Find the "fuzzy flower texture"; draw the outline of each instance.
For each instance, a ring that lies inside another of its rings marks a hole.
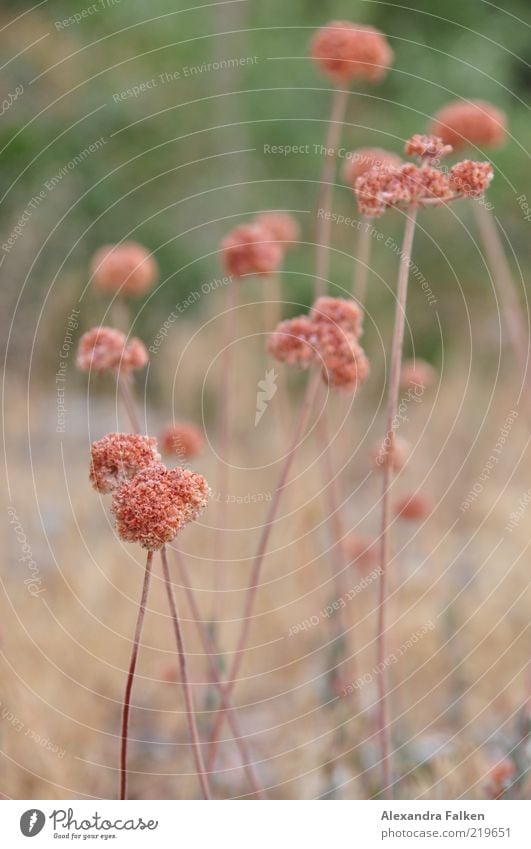
[[[384,214],[387,209],[395,207],[404,208],[444,204],[463,197],[476,198],[482,196],[487,189],[493,177],[492,165],[488,162],[476,162],[465,160],[456,164],[448,171],[442,171],[437,167],[440,158],[453,149],[440,138],[434,136],[416,135],[408,140],[405,147],[406,154],[417,156],[420,161],[418,165],[408,163],[395,167],[375,167],[360,175],[355,183],[355,191],[360,211],[363,215],[370,217],[378,217]]]
[[[111,433],[91,446],[90,479],[97,492],[113,494],[112,511],[115,518],[117,531],[124,541],[136,542],[148,550],[155,550],[172,541],[180,530],[188,523],[195,520],[206,505],[210,494],[207,482],[201,475],[180,467],[169,470],[161,463],[156,438],[135,434]]]
[[[143,368],[147,363],[149,358],[146,347],[140,339],[133,337],[128,341],[124,333],[116,329],[103,326],[93,328],[82,335],[79,342],[76,359],[76,365],[82,371],[95,371],[101,373],[121,369],[126,371]]]
[[[369,365],[364,352],[358,341],[361,335],[362,312],[353,301],[329,297],[321,297],[315,303],[309,315],[304,315],[281,322],[270,336],[268,342],[268,352],[281,362],[305,369],[313,365],[320,365],[323,378],[328,385],[339,390],[354,391],[365,381],[369,373]]]
[[[386,73],[393,59],[393,52],[385,36],[375,28],[345,21],[333,21],[317,31],[310,45],[311,56],[320,69],[337,82],[347,84],[357,78],[373,83],[378,82]]]

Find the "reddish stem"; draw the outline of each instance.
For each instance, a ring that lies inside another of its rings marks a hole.
[[[329,275],[329,267],[331,232],[332,221],[330,215],[332,203],[337,152],[341,136],[349,93],[348,90],[336,89],[333,96],[331,114],[327,130],[325,160],[321,174],[319,191],[316,234],[316,261],[315,298],[325,294]]]
[[[394,433],[398,401],[407,298],[409,271],[417,212],[416,208],[411,208],[407,217],[400,262],[394,330],[391,353],[390,380],[387,404],[387,461],[384,466],[381,529],[381,547],[378,614],[377,621],[378,702],[377,731],[380,744],[384,798],[389,799],[393,797],[387,689],[387,678],[385,666],[386,652],[386,612],[388,571],[390,548],[389,537],[390,513],[390,491],[393,477],[392,464],[392,457],[394,449]]]
[[[296,452],[297,447],[302,437],[308,415],[314,400],[321,376],[318,370],[309,380],[296,422],[290,444],[266,517],[253,563],[244,609],[242,625],[237,645],[224,689],[226,700],[230,698],[238,677],[248,640],[252,619],[252,615],[260,578],[260,574],[270,537],[280,504],[281,499]],[[208,760],[208,772],[212,771],[215,761],[220,734],[227,709],[221,706],[217,713],[211,736]]]
[[[117,376],[117,387],[121,399],[130,421],[132,429],[136,433],[142,433],[141,428],[131,387],[129,374],[120,371]]]
[[[207,774],[205,770],[197,728],[192,694],[189,681],[185,649],[176,605],[173,593],[168,566],[165,545],[161,550],[162,567],[165,586],[173,624],[179,662],[181,682],[183,689],[187,717],[192,744],[196,769],[204,799],[211,800],[211,793]]]
[[[516,362],[524,380],[528,381],[529,335],[529,329],[523,317],[520,301],[516,287],[502,243],[499,231],[491,211],[480,200],[473,203],[473,208],[478,228],[487,258],[493,280],[500,297],[503,318]],[[531,409],[527,404],[528,411]]]
[[[120,800],[125,800],[127,793],[127,760],[128,732],[131,694],[134,680],[140,642],[143,626],[152,570],[153,552],[149,551],[147,555],[142,592],[133,641],[133,645],[126,684],[123,706],[122,716],[120,770]]]
[[[218,690],[221,705],[227,712],[227,720],[234,736],[234,740],[239,751],[243,766],[252,790],[261,800],[266,798],[264,791],[260,787],[247,747],[246,742],[239,727],[236,715],[231,709],[230,703],[227,699],[216,660],[217,648],[205,624],[202,620],[200,612],[187,568],[181,553],[178,549],[174,549],[176,560],[187,599],[199,633],[212,678]]]
[[[364,305],[366,297],[369,269],[371,241],[370,222],[365,218],[361,218],[361,228],[358,233],[353,292],[355,298],[360,306]]]

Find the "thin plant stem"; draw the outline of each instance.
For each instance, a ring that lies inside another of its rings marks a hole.
[[[213,543],[214,547],[213,563],[214,567],[214,574],[212,604],[210,619],[214,632],[218,630],[218,614],[219,584],[222,570],[218,565],[223,563],[225,552],[225,536],[224,532],[226,520],[228,492],[230,484],[229,451],[231,436],[232,393],[233,383],[231,378],[232,356],[232,346],[235,336],[234,312],[237,305],[238,289],[238,281],[232,280],[228,283],[226,292],[222,347],[220,391],[221,395],[220,412],[220,427],[218,451],[217,477],[216,481],[218,505]]]
[[[137,412],[133,394],[131,387],[129,375],[120,371],[117,376],[117,386],[119,395],[129,418],[132,429],[136,433],[141,433],[140,421]]]
[[[216,660],[217,648],[206,625],[202,620],[199,608],[191,582],[189,572],[181,552],[177,549],[173,549],[182,582],[190,609],[199,633],[212,678],[218,690],[220,702],[227,712],[227,720],[234,737],[235,743],[239,751],[243,767],[252,790],[261,799],[265,799],[266,795],[260,786],[248,751],[246,742],[239,726],[236,714],[231,710],[230,703],[227,699]]]
[[[313,404],[321,376],[317,369],[308,382],[306,391],[296,421],[288,450],[284,460],[277,484],[268,509],[253,562],[249,584],[247,590],[241,629],[224,690],[226,699],[229,699],[236,684],[247,644],[252,622],[252,616],[262,568],[272,530],[274,526],[281,500],[294,459],[298,445],[302,437],[310,410]],[[225,708],[219,707],[211,735],[207,764],[209,773],[214,766],[220,734],[226,712]]]
[[[500,298],[502,309],[502,316],[517,365],[524,380],[528,382],[529,338],[529,329],[525,321],[518,293],[504,249],[497,224],[491,211],[481,201],[474,201],[472,206],[476,222],[483,245],[492,277]],[[527,404],[528,413],[531,412],[531,406]]]
[[[197,728],[192,694],[189,681],[185,649],[175,599],[173,594],[167,559],[166,549],[164,545],[161,550],[161,556],[163,576],[175,635],[180,671],[180,677],[184,696],[187,718],[192,745],[196,770],[204,799],[211,800],[211,794],[208,777],[206,773],[201,750],[201,746]]]
[[[320,180],[317,216],[316,239],[316,263],[315,294],[316,298],[325,294],[326,290],[326,282],[329,277],[331,230],[332,223],[331,213],[337,152],[341,136],[349,94],[348,90],[336,89],[333,96],[331,114],[327,131],[325,157]]]
[[[340,502],[339,494],[337,490],[331,444],[328,429],[327,409],[324,407],[317,423],[317,433],[320,444],[322,478],[327,504],[327,522],[330,528],[332,541],[330,550],[333,563],[335,600],[345,599],[347,593],[346,582],[348,563],[344,547],[344,542],[346,534]],[[346,608],[340,604],[336,614],[338,638],[346,641],[348,618],[346,614]],[[350,646],[352,653],[350,658],[352,671],[352,679],[357,678],[354,671],[356,663],[355,653],[353,647],[353,638],[351,637]],[[346,644],[342,649],[342,656],[339,668],[346,666]]]
[[[380,746],[383,788],[384,798],[393,799],[390,725],[388,713],[388,690],[385,662],[386,656],[387,598],[388,571],[390,556],[389,530],[391,515],[390,495],[393,477],[392,458],[394,447],[394,431],[397,412],[407,299],[409,271],[417,213],[416,208],[410,208],[407,216],[400,262],[393,338],[391,351],[390,382],[387,403],[387,422],[386,445],[387,461],[384,465],[381,525],[381,540],[379,590],[377,624],[378,703],[377,720],[377,733]]]
[[[358,233],[356,260],[354,264],[354,269],[353,292],[355,298],[360,306],[364,305],[366,298],[371,250],[371,238],[370,223],[364,216],[361,220],[361,227]]]
[[[120,800],[125,800],[127,795],[127,760],[128,734],[131,696],[144,620],[152,570],[153,552],[149,551],[147,555],[142,592],[139,607],[136,625],[133,640],[133,645],[127,678],[123,704],[121,734],[120,773]]]

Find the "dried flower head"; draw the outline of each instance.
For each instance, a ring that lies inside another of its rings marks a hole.
[[[358,338],[362,332],[362,311],[358,305],[352,300],[322,296],[315,301],[310,313],[310,319],[318,324],[325,322],[331,322],[344,330],[353,334]]]
[[[293,246],[299,241],[300,235],[300,229],[298,221],[290,213],[284,212],[269,212],[258,215],[255,220],[258,225],[266,229],[271,235],[274,241],[282,243],[284,248],[288,248]]]
[[[356,390],[367,378],[369,374],[369,364],[364,352],[353,333],[344,330],[335,323],[316,323],[318,337],[317,345],[322,369],[323,379],[333,388],[347,392]]]
[[[168,471],[161,463],[156,463],[139,472],[135,477],[122,483],[114,492],[112,504],[112,511],[115,518],[117,531],[124,541],[136,542],[148,550],[156,550],[171,542],[184,526],[197,518],[206,505],[209,497],[209,489],[206,481],[201,475],[179,467]]]
[[[408,441],[398,436],[394,435],[392,440],[388,437],[378,442],[372,451],[373,469],[379,472],[389,465],[391,465],[393,471],[398,472],[404,467],[408,459],[411,447]]]
[[[436,375],[435,370],[430,363],[418,358],[413,360],[408,360],[403,363],[401,371],[400,384],[403,389],[410,390],[414,390],[419,388],[423,390],[429,389],[434,383]]]
[[[201,452],[204,446],[204,438],[200,429],[193,424],[185,422],[179,422],[165,427],[161,435],[160,440],[161,449],[164,454],[176,456],[182,460],[193,458]]]
[[[393,59],[393,52],[385,36],[375,28],[352,23],[347,21],[333,21],[316,32],[310,46],[310,52],[313,59],[320,68],[335,80],[342,83],[347,83],[356,78],[361,78],[371,82],[377,82],[384,76]]]
[[[490,162],[476,162],[469,160],[463,160],[452,167],[450,174],[450,186],[454,192],[466,197],[475,198],[482,196],[488,188],[493,178],[493,170]]]
[[[141,368],[148,362],[147,350],[142,342],[135,337],[127,341],[125,334],[114,328],[99,326],[87,331],[80,339],[77,352],[76,365],[81,371],[88,371],[93,370],[99,372],[121,369],[126,370]]]
[[[314,362],[316,355],[316,346],[317,338],[315,324],[308,316],[301,316],[283,321],[276,328],[269,336],[267,346],[268,352],[278,361],[305,369]]]
[[[421,160],[426,161],[438,160],[452,152],[452,146],[444,143],[443,139],[435,135],[416,134],[407,140],[405,147],[405,153],[409,156],[418,156]]]
[[[132,478],[141,470],[155,462],[160,461],[160,456],[157,451],[157,440],[152,437],[137,434],[119,433],[111,433],[92,443],[90,457],[90,469],[89,478],[94,488],[101,493],[109,493],[113,491],[124,481]]]
[[[380,168],[376,167],[364,173],[355,182],[355,192],[360,212],[367,217],[379,217],[391,206],[399,205],[408,206],[412,203],[414,195],[412,191],[415,187],[410,178],[411,170],[403,170],[417,167],[410,164],[407,166]]]
[[[105,245],[94,254],[91,264],[91,271],[92,281],[95,287],[106,292],[120,292],[130,295],[141,295],[154,285],[158,276],[158,265],[152,254],[143,246],[135,242],[130,241],[115,245]]]
[[[238,278],[247,275],[270,275],[278,271],[282,263],[283,257],[283,249],[279,242],[273,238],[270,230],[256,222],[237,227],[222,240],[221,247],[223,261],[228,274]]]
[[[431,500],[425,493],[415,493],[402,497],[395,505],[395,515],[405,520],[412,521],[420,521],[428,517],[433,510],[433,505]]]
[[[449,103],[436,113],[431,123],[430,131],[443,139],[444,143],[451,144],[455,151],[469,145],[486,146],[496,146],[501,144],[505,141],[507,132],[507,119],[505,113],[486,101],[478,100],[465,102],[456,100]]]
[[[393,167],[399,167],[402,163],[400,157],[393,153],[380,148],[361,148],[347,155],[343,170],[343,177],[346,184],[354,188],[355,182],[358,177],[375,167],[382,169]]]

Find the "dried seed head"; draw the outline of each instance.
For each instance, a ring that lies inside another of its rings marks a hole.
[[[297,220],[290,213],[282,212],[269,212],[258,215],[254,221],[269,232],[274,241],[281,243],[284,248],[288,248],[293,246],[299,241],[300,235],[300,228]]]
[[[507,133],[507,119],[505,113],[486,101],[477,100],[469,102],[452,101],[437,112],[431,122],[430,131],[443,139],[444,143],[451,144],[455,151],[469,145],[486,146],[498,146],[505,141]]]
[[[355,391],[367,378],[369,374],[369,364],[364,352],[353,333],[344,330],[336,324],[326,322],[316,323],[317,333],[317,343],[322,369],[323,378],[330,387],[347,392]]]
[[[144,344],[138,339],[134,337],[127,342],[125,334],[114,328],[101,326],[93,328],[82,335],[79,342],[76,359],[76,366],[83,371],[93,370],[99,372],[121,369],[126,370],[141,368],[148,362],[148,354]]]
[[[347,83],[356,78],[364,79],[370,82],[377,82],[384,76],[393,59],[393,52],[385,36],[375,28],[352,23],[347,21],[333,21],[316,32],[310,44],[310,52],[313,59],[322,70],[338,82]]]
[[[420,389],[424,390],[428,389],[433,385],[436,375],[435,370],[426,360],[418,359],[404,361],[401,371],[400,385],[404,389],[409,390]]]
[[[193,424],[184,422],[180,422],[167,426],[163,431],[160,438],[161,449],[164,454],[176,456],[182,460],[190,459],[198,455],[202,450],[204,446],[204,438],[200,429]]]
[[[354,188],[355,182],[358,177],[375,167],[381,169],[392,167],[399,167],[402,163],[400,157],[395,154],[380,148],[361,148],[347,155],[343,170],[343,178],[346,184]]]
[[[405,147],[405,153],[409,156],[417,156],[424,161],[438,160],[452,152],[452,146],[444,143],[443,139],[435,135],[430,135],[416,134],[407,140]]]
[[[91,271],[92,281],[95,287],[106,292],[119,292],[129,295],[140,295],[152,288],[158,276],[158,265],[152,254],[143,246],[134,242],[125,242],[117,245],[105,245],[94,254],[91,264]]]
[[[267,351],[278,361],[305,369],[314,362],[316,354],[316,329],[313,321],[307,316],[301,316],[280,322],[276,329],[268,336]]]
[[[391,206],[399,205],[408,206],[413,202],[414,196],[411,191],[415,189],[415,183],[411,181],[411,169],[417,167],[409,164],[398,167],[374,168],[364,173],[355,182],[355,192],[360,212],[367,217],[379,217]]]
[[[375,446],[372,452],[373,467],[374,471],[381,471],[389,465],[391,465],[393,471],[398,472],[404,467],[408,459],[411,447],[408,441],[398,436],[394,435],[392,440],[388,437],[378,442]]]
[[[160,456],[157,451],[157,442],[155,438],[137,434],[111,433],[101,439],[92,443],[90,457],[90,469],[89,478],[94,488],[101,493],[109,493],[113,491],[124,481],[133,477],[141,470],[155,462],[160,461]]]
[[[420,521],[428,517],[433,510],[433,505],[431,499],[423,493],[414,493],[401,498],[395,505],[395,515],[404,520],[413,521]]]
[[[283,257],[283,249],[279,242],[272,238],[271,231],[260,224],[252,223],[237,227],[222,240],[221,245],[222,257],[227,273],[235,277],[242,277],[246,275],[270,275],[278,271],[282,263]]]
[[[476,162],[469,160],[465,160],[453,166],[450,172],[450,186],[454,192],[466,197],[475,198],[482,196],[488,188],[494,176],[492,167],[489,162]]]
[[[362,334],[362,311],[358,305],[352,300],[324,296],[317,299],[312,308],[310,314],[310,319],[318,324],[325,322],[333,323],[345,331],[354,334],[357,338]]]
[[[168,470],[159,462],[142,470],[130,480],[123,482],[113,495],[112,510],[120,537],[126,542],[136,542],[148,550],[156,550],[171,542],[184,526],[197,518],[206,505],[209,497],[209,490],[206,480],[199,474],[180,468]]]

